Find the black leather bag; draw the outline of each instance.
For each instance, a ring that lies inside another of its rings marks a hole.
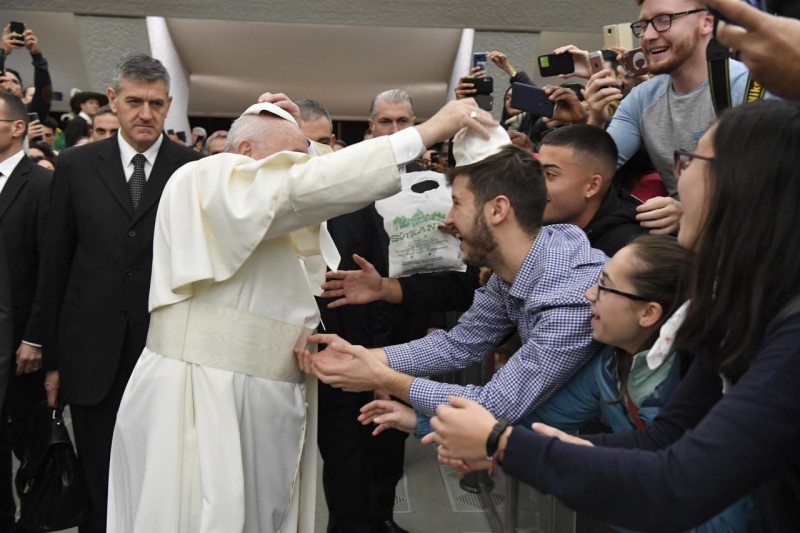
[[[82,525],[88,515],[89,501],[80,464],[63,419],[63,407],[60,403],[55,409],[43,405],[37,410],[33,428],[36,447],[22,464],[16,478],[16,483],[21,505],[20,525],[30,529],[43,532],[60,530]]]

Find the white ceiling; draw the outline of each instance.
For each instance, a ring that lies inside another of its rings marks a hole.
[[[236,116],[253,101],[253,96],[265,91],[283,92],[294,98],[313,98],[323,103],[337,119],[365,119],[374,94],[390,88],[408,89],[414,100],[417,118],[426,118],[445,103],[447,89],[461,36],[460,29],[440,29],[269,23],[169,18],[167,22],[175,47],[190,77],[189,114],[199,116]],[[28,11],[0,10],[0,21],[22,20],[38,34],[45,58],[49,61],[54,90],[62,92],[67,100],[72,87],[104,91],[105,87],[90,87],[74,16],[69,13],[48,13]],[[27,86],[33,81],[29,55],[23,50],[16,51],[8,58],[7,65],[20,71]],[[68,102],[54,102],[53,110],[66,111]]]

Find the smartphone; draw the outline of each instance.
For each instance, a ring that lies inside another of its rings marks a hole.
[[[635,48],[622,54],[622,65],[628,79],[642,75],[648,73],[648,63],[642,48]]]
[[[462,81],[473,84],[477,94],[485,95],[493,93],[493,77],[484,77],[482,78],[466,78]]]
[[[185,131],[178,131],[177,130],[176,135],[185,145],[187,138]]]
[[[29,123],[39,120],[39,116],[37,112],[29,112],[28,115]],[[43,136],[41,135],[30,139],[30,142],[40,142],[44,140]]]
[[[479,108],[483,109],[487,111],[492,111],[493,107],[493,96],[490,94],[476,94],[472,96],[476,102]]]
[[[474,52],[472,60],[472,68],[477,67],[481,70],[486,71],[487,64],[488,60],[488,52]]]
[[[25,24],[21,22],[11,21],[9,25],[10,32],[19,35],[13,38],[19,43],[15,46],[24,46],[24,39],[23,35],[25,31]]]
[[[556,76],[560,74],[569,74],[573,73],[575,69],[573,56],[569,53],[565,53],[560,55],[552,54],[543,55],[538,57],[539,72],[542,77],[547,77]]]
[[[602,52],[598,50],[588,54],[588,58],[590,67],[590,73],[594,74],[604,69],[605,68],[605,64]]]
[[[534,116],[551,118],[553,115],[555,103],[549,100],[549,96],[545,94],[543,90],[534,86],[515,82],[512,86],[512,95],[510,104],[512,108],[527,112]]]
[[[621,23],[620,24],[608,25],[603,27],[603,49],[624,48],[628,50],[634,48],[633,34],[628,23]]]

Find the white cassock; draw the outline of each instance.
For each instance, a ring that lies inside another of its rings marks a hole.
[[[316,381],[304,379],[291,349],[302,345],[320,320],[313,293],[323,281],[326,263],[339,262],[335,247],[321,222],[397,192],[400,186],[397,164],[412,159],[421,144],[415,131],[412,150],[398,151],[397,139],[379,138],[319,158],[284,151],[260,161],[233,154],[222,154],[188,164],[176,172],[166,186],[159,206],[154,239],[154,261],[150,297],[151,321],[147,345],[134,370],[122,400],[113,437],[107,531],[152,533],[313,532],[316,468]]]

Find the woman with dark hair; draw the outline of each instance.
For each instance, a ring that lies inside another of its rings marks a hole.
[[[677,346],[698,356],[652,427],[634,432],[577,438],[537,423],[531,431],[521,427],[509,428],[473,402],[453,397],[451,405],[440,407],[432,423],[442,459],[477,459],[491,453],[505,471],[544,492],[551,493],[576,510],[614,525],[650,531],[679,531],[698,525],[746,494],[754,494],[762,531],[800,531],[800,319],[800,274],[797,257],[800,246],[800,165],[800,102],[768,101],[743,105],[725,112],[700,140],[695,153],[676,151],[676,176],[684,208],[678,241],[696,253],[689,286],[690,305],[676,337]]]

